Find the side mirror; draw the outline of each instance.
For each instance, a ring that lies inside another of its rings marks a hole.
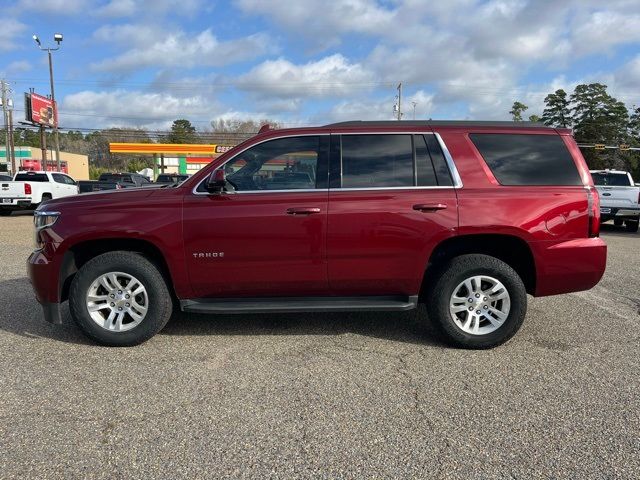
[[[214,170],[208,179],[206,184],[206,188],[208,192],[214,194],[223,192],[226,185],[226,176],[223,168]]]

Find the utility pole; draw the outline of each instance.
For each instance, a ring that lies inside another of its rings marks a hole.
[[[413,101],[412,100],[413,112],[413,120],[417,119],[416,118],[416,110],[417,102]]]
[[[401,102],[402,96],[402,83],[400,82],[397,87],[398,93],[398,103],[397,116],[397,120],[401,120],[402,118]]]
[[[11,108],[8,110],[9,130],[9,143],[11,159],[11,171],[15,176],[16,170],[16,165],[15,150],[13,130],[13,111]]]
[[[0,80],[1,96],[3,113],[3,117],[5,130],[5,159],[8,164],[10,156],[9,137],[8,115],[7,110],[7,93],[8,88],[5,80]]]
[[[60,152],[58,130],[58,112],[57,105],[55,100],[54,83],[52,61],[52,51],[59,50],[63,38],[63,34],[56,33],[54,36],[54,41],[59,45],[55,48],[42,46],[40,40],[37,35],[33,35],[33,38],[39,49],[48,53],[48,58],[50,78],[51,99],[53,106],[54,122],[53,126],[54,136],[54,141],[56,157],[57,171],[61,172]]]
[[[47,161],[47,157],[46,136],[45,129],[44,125],[40,124],[39,126],[40,132],[41,154],[42,155],[43,169],[45,171],[47,171],[46,165]]]

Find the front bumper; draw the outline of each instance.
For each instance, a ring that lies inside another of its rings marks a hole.
[[[29,257],[27,261],[27,267],[28,275],[34,291],[37,300],[42,306],[45,320],[51,323],[61,324],[60,308],[59,269],[57,265],[46,256],[42,250],[35,250]]]
[[[601,238],[583,238],[558,243],[542,242],[535,242],[531,244],[536,262],[536,296],[546,296],[581,291],[590,289],[596,285],[602,277],[606,268],[607,246]]]

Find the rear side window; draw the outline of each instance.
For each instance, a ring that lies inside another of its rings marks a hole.
[[[435,136],[436,135],[427,135],[423,137],[426,141],[433,164],[439,186],[452,186],[453,184],[452,178],[443,153],[439,143]]]
[[[413,150],[411,135],[342,135],[342,188],[348,188],[401,187],[414,185]]]
[[[19,181],[40,182],[47,182],[49,181],[47,175],[43,173],[29,174],[25,173],[23,174],[17,174],[15,178],[15,181]]]
[[[571,155],[559,135],[508,134],[470,134],[471,139],[500,184],[505,185],[524,186],[547,185],[583,185]]]

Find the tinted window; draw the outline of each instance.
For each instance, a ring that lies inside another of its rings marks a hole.
[[[471,134],[470,137],[498,181],[504,185],[581,185],[582,183],[572,158],[561,138],[557,135],[496,134]]]
[[[33,174],[27,173],[20,174],[16,174],[15,181],[19,181],[42,182],[49,182],[47,175],[43,173],[37,173]]]
[[[628,176],[625,174],[601,173],[592,173],[592,177],[595,185],[603,186],[633,186],[630,182]]]
[[[255,146],[239,154],[233,159],[224,165],[227,181],[238,191],[274,190],[315,189],[318,178],[318,159],[320,155],[320,136],[304,136],[278,139],[265,142]],[[203,191],[203,183],[198,190]]]
[[[417,179],[417,185],[422,186],[436,186],[438,185],[435,172],[427,146],[425,138],[421,135],[414,135],[414,141],[416,157]]]
[[[130,175],[112,174],[103,174],[99,176],[99,181],[110,182],[122,182],[133,183],[133,180]]]
[[[342,188],[393,187],[414,186],[413,158],[413,150],[410,135],[342,135]]]
[[[63,175],[54,173],[52,176],[53,180],[57,183],[66,184],[66,181],[64,176]]]
[[[439,186],[452,186],[453,184],[452,178],[445,158],[439,143],[435,135],[426,135],[424,138],[428,146],[429,153],[430,153]]]

